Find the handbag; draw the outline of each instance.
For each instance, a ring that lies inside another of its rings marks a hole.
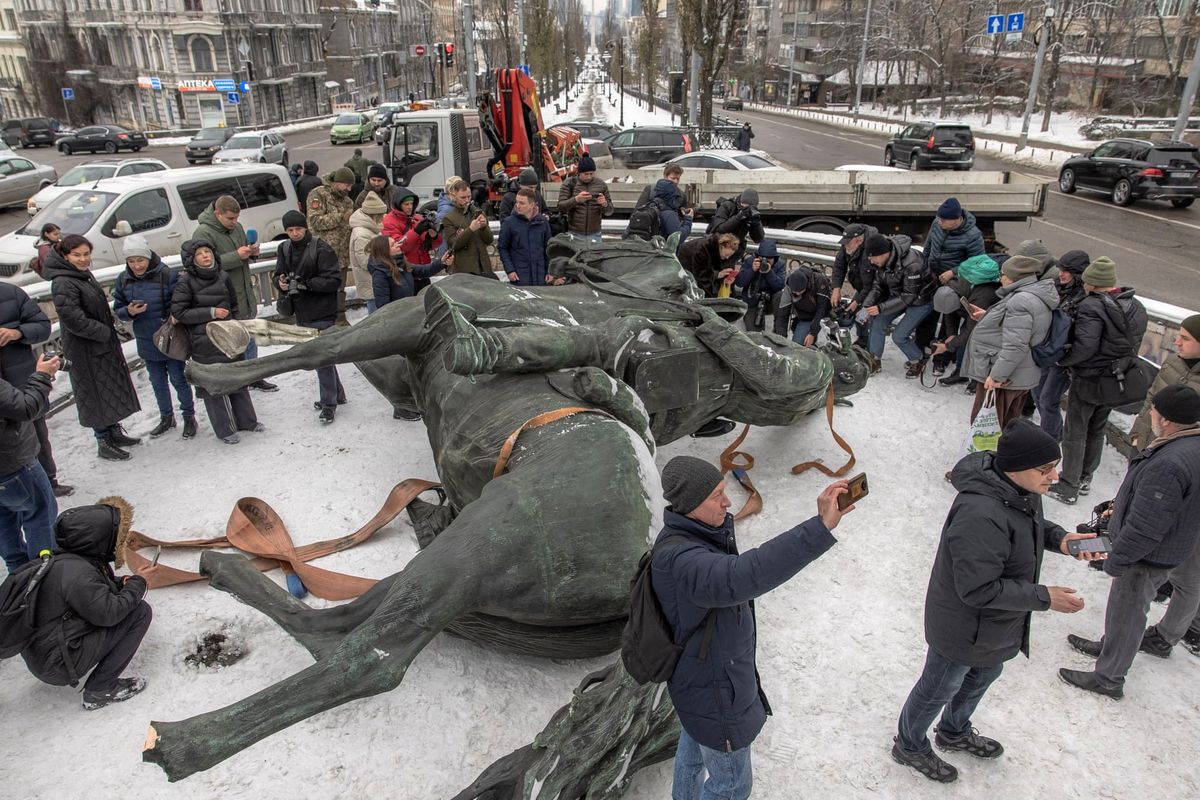
[[[169,318],[153,333],[153,343],[160,351],[172,359],[186,361],[191,355],[190,337],[186,327],[175,322],[173,318]]]
[[[997,449],[1001,433],[998,414],[995,404],[995,390],[988,390],[985,395],[983,403],[964,440],[960,454],[960,459],[967,454],[984,451],[993,451]]]

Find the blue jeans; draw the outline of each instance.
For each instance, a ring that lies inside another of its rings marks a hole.
[[[892,333],[892,340],[910,362],[922,360],[922,351],[912,340],[913,334],[920,323],[933,311],[932,303],[923,305],[906,307],[894,313],[878,315],[873,319],[869,336],[869,351],[877,358],[881,358],[884,350],[886,329],[894,320],[903,317]]]
[[[927,754],[932,748],[926,733],[940,711],[938,730],[946,738],[957,738],[971,731],[970,718],[986,691],[1002,672],[1003,664],[985,668],[971,667],[946,659],[930,647],[922,674],[908,696],[900,715],[898,726],[898,743],[903,751],[912,754]]]
[[[749,746],[730,752],[712,749],[699,744],[681,728],[674,766],[672,800],[746,800],[750,797],[752,786],[751,749]]]
[[[15,472],[0,478],[0,553],[10,573],[29,561],[36,559],[41,550],[54,548],[53,525],[58,513],[57,504],[50,481],[39,462],[35,460]]]
[[[805,338],[809,335],[812,319],[796,319],[791,339],[796,343],[803,345]]]
[[[368,299],[366,302],[367,311],[368,315],[374,313],[378,308],[374,299]]]
[[[1040,427],[1057,441],[1062,442],[1064,426],[1061,406],[1063,397],[1070,384],[1070,373],[1066,369],[1053,365],[1042,369],[1038,385],[1033,393],[1034,399],[1039,413]]]
[[[252,336],[245,350],[245,356],[247,360],[255,359],[258,355],[258,347],[256,342]]]
[[[145,365],[155,396],[160,416],[169,416],[173,414],[173,404],[168,383],[174,387],[176,396],[179,400],[181,414],[185,417],[191,417],[195,415],[194,397],[192,389],[184,374],[185,362],[174,359],[165,360],[146,360]]]

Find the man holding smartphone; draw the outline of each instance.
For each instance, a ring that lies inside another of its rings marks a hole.
[[[1135,457],[1113,503],[1108,530],[1115,543],[1104,568],[1115,579],[1111,585],[1106,609],[1104,637],[1098,642],[1070,634],[1067,641],[1078,651],[1097,659],[1094,671],[1060,669],[1060,678],[1073,686],[1115,699],[1123,696],[1124,679],[1138,651],[1165,658],[1169,656],[1175,643],[1186,633],[1200,606],[1200,550],[1200,399],[1193,387],[1178,384],[1162,388],[1154,397],[1151,412],[1152,443]],[[1158,625],[1145,630],[1149,609],[1160,585],[1170,577],[1176,585],[1166,615]]]
[[[928,650],[922,674],[903,705],[891,754],[894,760],[937,782],[948,783],[957,779],[958,770],[935,753],[926,732],[940,713],[934,741],[940,750],[965,752],[978,758],[995,759],[1004,752],[1000,742],[976,732],[970,717],[1007,662],[1019,653],[1029,654],[1031,612],[1049,610],[1072,614],[1085,606],[1074,588],[1038,584],[1044,550],[1052,550],[1067,554],[1070,540],[1094,538],[1095,533],[1069,533],[1043,517],[1041,497],[1056,479],[1061,452],[1057,442],[1033,423],[1018,418],[1005,427],[995,453],[983,451],[966,455],[952,470],[952,482],[958,493],[947,516],[929,582],[925,606],[925,634]],[[1103,559],[1102,553],[1080,553],[1077,560]]]

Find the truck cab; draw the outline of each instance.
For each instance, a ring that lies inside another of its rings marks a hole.
[[[382,161],[388,168],[394,185],[410,189],[425,201],[443,194],[446,181],[453,176],[459,176],[474,186],[486,185],[488,178],[488,161],[494,158],[493,147],[483,133],[477,111],[466,109],[430,109],[396,114],[382,144],[383,154]]]

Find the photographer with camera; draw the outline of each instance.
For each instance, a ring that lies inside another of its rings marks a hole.
[[[747,237],[759,244],[763,241],[765,234],[758,208],[759,196],[754,188],[745,188],[738,198],[720,198],[717,202],[715,212],[707,227],[707,234],[731,234],[737,238],[739,244],[735,254],[738,262],[744,257],[746,250],[746,241]]]
[[[791,333],[792,340],[806,347],[813,346],[821,329],[821,322],[828,316],[830,309],[831,281],[823,272],[801,265],[789,274],[786,281],[787,293],[775,315],[774,334],[787,337]]]
[[[774,318],[781,306],[786,278],[786,264],[780,257],[774,239],[764,239],[758,246],[755,255],[746,255],[734,283],[741,289],[742,300],[747,304],[747,311],[743,319],[747,331],[764,331],[767,316]]]
[[[841,310],[852,317],[859,310],[866,295],[874,284],[876,268],[865,255],[863,244],[869,236],[879,234],[876,228],[860,223],[854,223],[847,226],[843,232],[834,262],[831,280],[832,287],[831,306],[836,307],[841,306],[843,285],[848,281],[854,290],[853,295]],[[855,321],[856,333],[856,345],[864,349],[868,347],[869,326]]]
[[[276,286],[291,305],[298,326],[323,331],[333,326],[337,318],[337,296],[341,281],[337,255],[328,243],[312,235],[303,214],[290,210],[284,216],[282,222],[288,238],[278,246],[276,267],[271,276]],[[316,369],[319,385],[319,399],[313,406],[319,410],[318,420],[324,424],[333,423],[337,406],[347,401],[335,364]]]
[[[402,188],[395,193],[392,209],[384,219],[381,233],[398,244],[406,262],[414,268],[431,265],[434,255],[443,246],[442,226],[433,214],[423,214],[417,211],[420,197],[410,189]],[[427,278],[417,276],[415,280],[415,292],[419,293],[429,282]]]
[[[454,262],[450,269],[451,274],[469,273],[496,279],[487,247],[495,240],[483,211],[472,202],[470,185],[461,179],[451,185],[449,193],[453,206],[443,219],[443,228],[449,251],[454,253]]]

